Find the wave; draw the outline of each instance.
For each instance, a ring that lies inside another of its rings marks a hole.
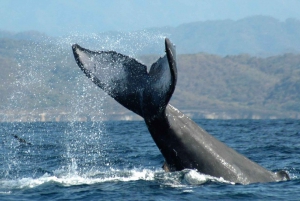
[[[86,175],[82,175],[71,173],[63,175],[56,175],[58,174],[51,175],[47,173],[42,176],[38,178],[33,178],[29,177],[12,180],[4,180],[0,181],[0,186],[10,189],[32,188],[48,183],[56,183],[64,186],[85,185],[89,185],[106,182],[120,181],[124,181],[124,182],[128,181],[145,180],[153,180],[155,171],[145,169],[140,171],[138,170],[127,170],[129,171],[124,170],[122,171],[118,170],[114,170],[107,172],[95,172],[93,177],[87,177],[90,173]]]
[[[37,178],[26,177],[18,179],[8,180],[0,180],[0,193],[8,193],[12,190],[15,189],[34,188],[42,185],[49,184],[56,184],[67,187],[71,186],[82,185],[90,185],[108,182],[127,182],[140,180],[145,181],[155,181],[165,186],[175,187],[185,187],[191,185],[201,185],[206,183],[210,181],[217,182],[233,184],[233,183],[228,182],[221,178],[217,178],[202,174],[194,170],[185,170],[177,172],[173,172],[167,173],[160,169],[159,170],[143,169],[120,170],[116,169],[111,169],[104,171],[90,170],[83,174],[79,174],[76,170],[61,168],[62,169],[55,170],[52,174],[46,173],[42,176]]]

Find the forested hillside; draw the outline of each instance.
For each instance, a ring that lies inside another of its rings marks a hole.
[[[177,57],[178,63],[178,84],[171,102],[178,108],[189,111],[195,115],[220,118],[251,118],[294,117],[299,117],[300,107],[300,54],[287,54],[265,58],[253,57],[245,55],[228,56],[224,57],[208,54],[189,54],[187,55],[180,55]]]

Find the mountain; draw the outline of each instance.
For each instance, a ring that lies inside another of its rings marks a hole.
[[[112,49],[132,56],[149,67],[164,51],[163,37],[167,36],[176,43],[178,55],[178,80],[176,89],[170,103],[195,118],[300,118],[300,67],[299,38],[295,35],[299,34],[299,21],[290,19],[282,22],[272,18],[259,16],[236,21],[227,20],[223,21],[201,22],[186,24],[173,28],[169,27],[126,33],[112,32],[86,36],[80,35],[52,38],[37,32],[12,33],[0,31],[0,102],[0,121],[68,120],[73,119],[77,120],[125,119],[137,118],[105,94],[87,79],[76,65],[71,50],[71,44],[78,43],[85,47],[98,50]]]
[[[177,51],[178,54],[191,54],[204,52],[224,56],[228,55],[247,54],[263,57],[287,53],[300,53],[300,20],[294,19],[288,19],[283,21],[267,16],[254,16],[238,20],[229,20],[201,21],[183,24],[176,27],[164,27],[147,29],[138,31],[126,32],[114,32],[94,33],[89,35],[85,34],[76,34],[54,38],[50,38],[44,34],[33,31],[18,33],[9,33],[4,31],[0,31],[0,38],[6,37],[6,38],[36,41],[44,40],[45,43],[69,40],[82,45],[91,49],[112,49],[129,55],[162,54],[163,44],[162,42],[163,38],[168,37],[178,46]]]
[[[189,110],[195,113],[197,111],[203,114],[209,114],[214,113],[218,116],[223,113],[223,117],[233,117],[237,114],[236,118],[242,117],[249,118],[253,118],[257,116],[269,118],[288,115],[299,115],[300,109],[299,83],[300,79],[300,54],[287,54],[263,58],[254,57],[247,55],[228,56],[224,57],[207,54],[191,54],[189,55],[180,55],[177,57],[178,61],[179,71],[178,86],[172,99],[172,103],[181,109]]]
[[[170,36],[180,48],[180,53],[193,53],[206,52],[221,55],[230,55],[243,54],[245,53],[258,56],[267,56],[280,54],[288,52],[293,52],[295,53],[300,51],[300,41],[299,37],[300,31],[300,20],[288,19],[283,22],[271,17],[259,16],[254,17],[250,17],[236,21],[231,20],[215,21],[198,22],[186,24],[171,29]]]

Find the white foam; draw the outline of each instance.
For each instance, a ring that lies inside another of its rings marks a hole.
[[[190,189],[186,190],[183,190],[184,193],[193,193],[194,191]]]
[[[87,174],[90,175],[94,175],[94,177],[87,177],[87,175],[80,175],[76,173],[72,172],[65,174],[65,172],[59,170],[55,171],[55,175],[44,174],[44,175],[38,178],[24,178],[13,180],[4,180],[0,181],[0,186],[9,189],[32,188],[42,185],[46,183],[50,183],[54,182],[60,184],[64,186],[83,185],[90,185],[98,183],[108,182],[115,181],[124,181],[122,182],[141,180],[154,180],[155,171],[147,169],[138,170],[134,169],[132,170],[113,170],[105,172],[99,172],[99,171],[92,173]]]
[[[198,172],[195,170],[190,170],[184,175],[184,179],[188,184],[193,185],[200,185],[205,183],[209,181],[217,182],[221,183],[225,183],[234,185],[235,184],[234,182],[230,182],[221,177],[219,178],[208,175],[203,174]]]
[[[12,180],[0,180],[0,186],[2,190],[0,194],[4,194],[5,193],[9,194],[11,189],[34,188],[41,185],[49,183],[56,183],[65,186],[87,185],[91,185],[99,183],[110,182],[124,182],[142,180],[147,181],[151,181],[155,180],[163,185],[170,186],[174,188],[186,188],[191,186],[189,185],[201,185],[209,181],[224,183],[234,184],[227,181],[222,178],[217,178],[207,175],[202,174],[194,170],[186,170],[179,172],[166,173],[161,170],[139,169],[125,170],[111,169],[106,171],[92,170],[88,171],[84,174],[80,174],[76,171],[62,168],[57,170],[53,172],[53,176],[47,173],[42,176],[38,178],[33,178],[29,177]]]
[[[208,175],[201,174],[194,170],[190,170],[189,172],[184,175],[184,178],[187,183],[193,185],[198,185],[202,184],[206,182],[210,179]]]

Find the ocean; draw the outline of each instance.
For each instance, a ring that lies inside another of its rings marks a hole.
[[[242,185],[228,182],[221,178],[215,178],[208,175],[204,175],[194,170],[185,170],[177,172],[167,173],[161,169],[164,159],[152,139],[143,121],[114,121],[92,122],[45,122],[23,123],[0,123],[0,200],[140,200],[278,200],[300,200],[300,120],[194,120],[202,127],[220,140],[257,163],[272,171],[287,170],[292,180],[279,182]]]

